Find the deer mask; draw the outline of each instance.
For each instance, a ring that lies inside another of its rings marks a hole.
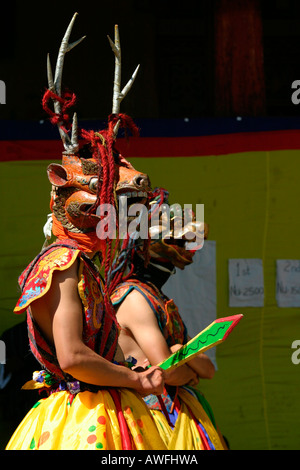
[[[57,125],[65,149],[63,153],[61,164],[51,163],[48,168],[48,178],[52,185],[51,204],[53,223],[53,233],[59,238],[69,238],[77,240],[81,235],[93,239],[92,247],[101,250],[101,242],[97,242],[96,227],[100,219],[96,212],[97,208],[100,204],[111,204],[116,208],[118,194],[137,197],[144,203],[150,190],[150,182],[148,176],[135,170],[131,164],[119,154],[114,145],[119,127],[128,127],[134,135],[138,133],[137,128],[129,117],[119,112],[121,102],[131,87],[137,73],[138,67],[125,87],[120,92],[121,74],[121,53],[118,29],[115,25],[115,43],[109,37],[109,41],[115,55],[115,72],[112,113],[108,121],[107,129],[97,132],[78,129],[77,116],[75,112],[71,124],[69,119],[68,110],[75,102],[76,98],[74,94],[63,92],[61,88],[63,66],[65,54],[82,41],[84,37],[70,44],[69,40],[77,12],[73,17],[66,31],[59,50],[54,78],[52,72],[49,55],[47,60],[48,80],[48,88],[43,98],[43,107],[51,117],[51,122]],[[54,110],[49,109],[49,100],[53,101]],[[82,140],[82,145],[79,145],[79,136]]]

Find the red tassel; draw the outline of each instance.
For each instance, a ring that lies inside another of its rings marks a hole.
[[[122,449],[125,450],[132,450],[131,440],[127,424],[122,411],[120,400],[118,392],[114,389],[109,389],[109,391],[114,401],[117,411],[117,415],[119,423],[121,433],[122,445]]]

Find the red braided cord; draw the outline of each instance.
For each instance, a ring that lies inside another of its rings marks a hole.
[[[70,121],[69,115],[67,112],[68,108],[74,105],[76,101],[76,94],[68,92],[64,92],[63,96],[61,97],[56,94],[52,91],[48,89],[44,94],[42,101],[42,106],[45,111],[50,115],[50,123],[60,125],[61,128],[67,133],[71,126]],[[56,113],[50,108],[48,104],[51,99],[57,101],[61,104],[61,113]]]
[[[101,133],[95,133],[94,131],[81,130],[81,134],[86,140],[90,141],[93,151],[93,157],[99,161],[99,166],[102,170],[102,183],[101,187],[98,187],[96,205],[103,204],[110,204],[115,208],[114,190],[115,180],[115,164],[113,156],[113,137],[107,131],[101,131]],[[114,316],[114,311],[110,301],[108,281],[108,276],[111,265],[112,255],[112,238],[110,235],[107,240],[106,251],[103,257],[104,273],[104,301],[106,308],[106,310]],[[101,135],[105,140],[105,146],[104,146],[100,136]],[[112,217],[112,213],[107,216]]]
[[[96,204],[110,204],[115,208],[114,186],[115,184],[115,163],[113,155],[114,135],[114,130],[115,126],[119,121],[119,127],[130,130],[134,136],[140,135],[138,128],[130,117],[125,114],[121,113],[116,115],[110,115],[108,119],[108,129],[97,133],[81,129],[81,136],[92,145],[93,157],[99,161],[99,167],[102,172],[102,182],[101,187],[98,186]],[[75,93],[64,92],[62,98],[52,91],[48,89],[44,94],[42,101],[43,109],[49,114],[51,124],[57,124],[66,134],[71,126],[69,116],[67,112],[68,108],[75,104],[76,98]],[[108,237],[106,252],[103,258],[104,270],[104,301],[106,306],[106,310],[114,316],[114,312],[110,301],[109,294],[121,279],[125,268],[116,274],[115,279],[111,280],[109,289],[108,284],[108,276],[111,265],[112,255],[112,238]],[[54,112],[49,106],[50,99],[57,101],[61,104],[61,109],[60,113]],[[106,147],[104,146],[99,134],[104,138]],[[128,238],[125,244],[128,245]],[[118,245],[118,239],[115,244]]]
[[[113,133],[113,130],[118,121],[119,123],[120,121],[119,127],[121,128],[128,129],[132,132],[133,136],[139,136],[139,130],[138,128],[132,119],[132,118],[127,115],[123,113],[118,113],[120,114],[111,114],[108,118],[108,128],[110,133]]]

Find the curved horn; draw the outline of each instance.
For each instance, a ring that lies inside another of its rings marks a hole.
[[[132,76],[123,89],[120,92],[121,86],[121,52],[120,39],[119,34],[118,25],[115,25],[115,41],[113,42],[109,36],[107,36],[111,47],[114,53],[115,57],[115,63],[114,82],[113,95],[112,114],[119,114],[120,108],[120,104],[131,88],[135,79],[140,65],[137,66]],[[116,137],[118,131],[119,125],[119,120],[114,129],[114,137]]]
[[[75,13],[72,18],[71,22],[69,24],[61,43],[58,54],[55,71],[54,80],[53,77],[49,54],[47,57],[47,66],[48,84],[49,90],[53,91],[57,96],[61,97],[61,89],[63,68],[65,55],[68,52],[81,42],[86,36],[84,36],[78,40],[70,44],[69,41],[74,22],[78,13]],[[71,140],[66,131],[60,127],[61,122],[58,125],[59,132],[65,148],[66,152],[70,154],[78,151],[77,124],[77,117],[75,113],[73,117]],[[55,113],[60,114],[61,112],[61,103],[57,100],[53,99]]]

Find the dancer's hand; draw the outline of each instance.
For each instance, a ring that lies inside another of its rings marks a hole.
[[[146,370],[137,374],[138,380],[135,389],[141,396],[146,396],[150,394],[160,395],[163,391],[164,385],[164,371],[157,366],[153,366]]]
[[[190,385],[193,386],[197,385],[199,381],[199,378],[196,372],[186,364],[170,371],[166,370],[164,373],[165,383],[174,386]],[[148,359],[143,360],[145,361],[134,371],[140,371],[150,366],[150,363]],[[177,351],[182,348],[182,344],[174,344],[170,349],[172,353]]]
[[[189,385],[197,385],[199,381],[199,377],[196,371],[189,367],[188,362],[170,371],[167,370],[165,373],[166,377],[166,383],[170,385],[176,386]],[[182,344],[175,344],[170,347],[171,354],[176,352],[182,348]]]

